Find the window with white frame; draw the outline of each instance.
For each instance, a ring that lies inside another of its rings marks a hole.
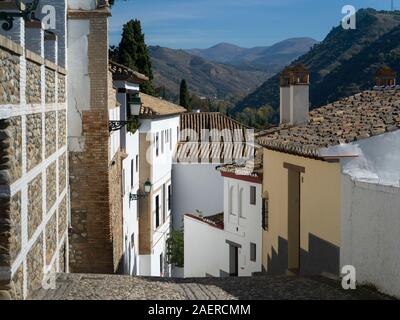
[[[243,200],[244,194],[244,189],[242,188],[239,189],[238,200],[238,205],[239,217],[244,218],[245,218],[244,205],[244,198]]]
[[[250,204],[252,205],[256,205],[256,187],[254,186],[250,186]]]
[[[159,133],[156,133],[156,138],[154,139],[156,139],[155,143],[156,151],[156,155],[158,158],[159,154]]]
[[[165,141],[164,137],[165,131],[163,131],[165,130],[161,131],[161,154],[165,153],[164,152],[164,139]]]
[[[229,189],[229,194],[228,198],[229,204],[228,202],[229,208],[229,214],[231,215],[235,215],[233,206],[234,196],[234,186],[230,186]]]
[[[172,130],[170,127],[169,131],[169,135],[170,137],[169,142],[170,146],[170,150],[172,150]]]

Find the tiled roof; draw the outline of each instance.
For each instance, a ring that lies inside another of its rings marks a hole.
[[[199,141],[201,140],[202,136],[201,137],[202,130],[216,130],[218,131],[229,130],[233,133],[237,130],[243,133],[244,137],[239,139],[244,142],[246,132],[244,131],[250,128],[240,123],[233,119],[218,112],[200,112],[198,113],[190,113],[182,114],[180,118],[180,124],[181,130],[189,129],[196,133]],[[188,136],[190,137],[184,137],[184,139],[188,138],[190,141],[194,141],[196,137]],[[219,139],[213,139],[213,141],[219,141]]]
[[[113,80],[117,80],[128,81],[134,83],[140,84],[145,82],[149,80],[150,79],[146,76],[127,67],[123,65],[117,63],[113,61],[109,61],[109,68],[113,75]]]
[[[262,148],[257,149],[255,157],[251,159],[240,162],[237,162],[220,166],[218,169],[220,172],[227,173],[231,173],[240,176],[258,176],[262,174],[263,164],[263,153]]]
[[[152,96],[142,93],[140,93],[140,96],[142,104],[140,115],[141,118],[152,118],[164,116],[175,115],[183,113],[188,111],[182,107],[162,99],[156,98]]]
[[[240,159],[252,157],[254,154],[254,137],[250,128],[240,123],[233,119],[218,112],[202,112],[198,113],[189,113],[181,114],[180,121],[181,129],[180,142],[178,145],[175,160],[181,162],[196,162],[200,160],[203,162],[215,162],[219,163],[223,162],[227,159]]]
[[[261,145],[269,149],[308,157],[320,158],[319,149],[336,145],[343,143],[348,143],[400,129],[400,87],[392,87],[390,88],[377,88],[372,91],[367,91],[354,95],[320,108],[311,111],[309,115],[309,120],[307,124],[296,126],[283,125],[268,130],[258,137],[257,142]]]
[[[215,215],[205,217],[191,214],[186,214],[186,216],[188,216],[192,218],[208,224],[209,225],[219,229],[224,229],[224,213],[220,213]]]

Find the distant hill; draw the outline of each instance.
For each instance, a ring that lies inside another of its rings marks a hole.
[[[156,87],[164,87],[168,99],[176,99],[179,92],[179,84],[182,78],[187,80],[191,92],[199,96],[227,100],[239,100],[251,93],[270,77],[280,71],[283,67],[309,50],[317,42],[309,38],[292,38],[267,47],[244,48],[228,43],[221,43],[208,49],[177,50],[156,46],[149,46],[154,74],[154,82]]]
[[[207,49],[197,49],[185,50],[191,54],[196,55],[208,60],[232,65],[241,68],[261,70],[268,72],[278,72],[281,68],[305,53],[309,51],[311,47],[317,43],[316,40],[309,38],[292,38],[280,42],[270,46],[247,48],[240,47],[229,43],[222,43]]]
[[[233,60],[238,56],[239,56],[249,49],[244,48],[228,43],[221,43],[207,49],[189,49],[185,51],[193,55],[195,55],[211,61],[223,63],[227,63]]]
[[[155,46],[150,46],[149,50],[152,62],[154,77],[154,83],[156,87],[164,87],[169,98],[176,98],[179,93],[179,87],[181,79],[186,79],[190,92],[199,96],[203,96],[211,98],[224,99],[243,97],[253,91],[269,77],[273,75],[263,71],[255,70],[249,70],[245,68],[238,69],[236,67],[210,61],[188,53],[182,50],[177,50]]]
[[[332,29],[323,42],[313,47],[314,48],[291,64],[303,63],[309,69],[311,78],[310,97],[312,106],[317,107],[372,87],[374,83],[374,73],[380,65],[386,64],[400,73],[400,12],[376,11],[372,9],[362,9],[357,12],[357,30],[345,30],[340,26]],[[256,108],[266,105],[272,106],[276,111],[279,107],[279,76],[278,74],[268,80],[260,87],[237,104],[233,111],[234,113],[241,112],[245,107]],[[277,121],[276,114],[273,120]]]

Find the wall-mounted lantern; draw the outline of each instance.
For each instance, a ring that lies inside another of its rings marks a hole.
[[[137,201],[138,199],[147,197],[150,194],[152,186],[151,182],[148,179],[144,184],[144,193],[133,194],[132,192],[130,195],[130,201]]]
[[[10,31],[13,27],[13,22],[15,18],[19,18],[21,17],[26,21],[30,21],[34,19],[34,14],[38,7],[39,3],[40,0],[33,0],[33,2],[24,4],[21,0],[15,0],[16,7],[19,12],[0,12],[0,21],[5,21],[2,25],[3,30],[8,31]]]
[[[128,114],[131,116],[139,116],[142,104],[139,95],[135,96],[133,96],[129,98],[128,104],[129,110]]]

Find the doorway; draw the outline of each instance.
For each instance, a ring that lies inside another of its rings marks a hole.
[[[239,248],[241,248],[241,245],[232,242],[228,240],[226,240],[226,242],[229,246],[229,276],[233,277],[237,277],[239,274]]]
[[[301,189],[301,173],[305,172],[304,168],[288,164],[285,164],[285,166],[288,170],[288,269],[290,273],[296,274],[300,274],[300,256],[301,246],[300,237],[301,233],[300,214],[301,209],[300,205]]]

